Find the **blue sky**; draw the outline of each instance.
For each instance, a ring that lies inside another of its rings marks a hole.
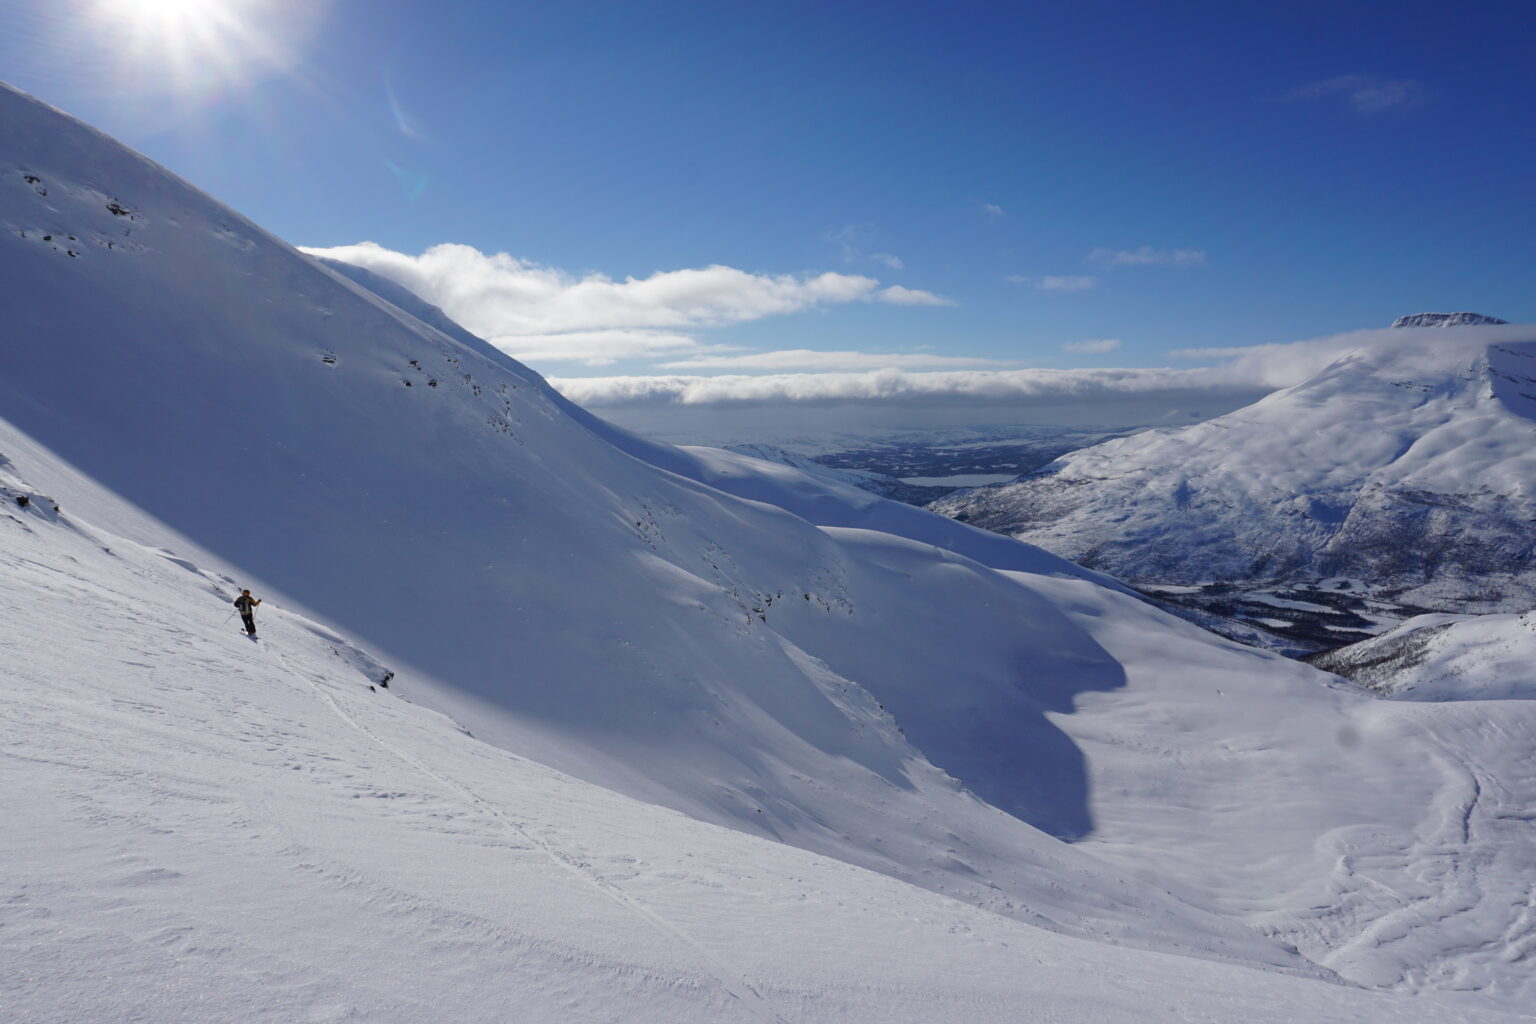
[[[1465,308],[1535,322],[1533,237],[1536,85],[1528,52],[1536,10],[1514,3],[746,3],[527,3],[466,0],[0,0],[2,77],[132,145],[294,244],[326,248],[376,243],[347,254],[401,279],[551,377],[908,371],[1189,366],[1172,351],[1278,342],[1385,324],[1404,312]]]

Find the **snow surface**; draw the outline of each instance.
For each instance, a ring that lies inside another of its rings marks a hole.
[[[1381,636],[1327,653],[1312,660],[1315,665],[1345,675],[1364,686],[1398,699],[1426,701],[1536,699],[1536,612],[1517,615],[1464,616],[1436,614],[1417,616]]]
[[[813,476],[820,476],[881,495],[892,485],[901,482],[892,477],[865,471],[832,467],[818,463],[811,458],[774,445],[762,444],[736,444],[724,446],[726,450],[767,462],[789,466]]]
[[[37,507],[0,513],[3,633],[0,702],[5,828],[0,834],[0,1018],[18,1022],[393,1021],[1019,1021],[1318,1020],[1492,1021],[1521,1019],[1447,997],[1407,997],[1067,938],[840,863],[622,797],[473,739],[454,721],[370,686],[383,666],[331,630],[267,601],[258,612],[261,643],[248,642],[224,613],[236,583],[172,553],[154,550]],[[8,491],[27,485],[7,472]]]
[[[1125,579],[1182,584],[1215,580],[1296,581],[1344,575],[1368,580],[1403,603],[1447,611],[1514,611],[1536,602],[1536,550],[1530,542],[1536,500],[1536,326],[1505,325],[1359,331],[1357,348],[1308,380],[1231,414],[1195,426],[1146,432],[1072,453],[1017,484],[945,497],[931,507],[1055,551]]]
[[[1057,556],[829,481],[725,451],[668,449],[613,428],[564,401],[535,375],[382,282],[337,275],[102,136],[23,96],[0,89],[0,235],[7,317],[0,381],[0,677],[7,828],[0,837],[0,1011],[17,1020],[1019,1020],[1491,1020],[1533,1004],[1533,703],[1388,703],[1304,665],[1223,642]],[[258,643],[239,636],[228,601],[244,585],[263,598]]]

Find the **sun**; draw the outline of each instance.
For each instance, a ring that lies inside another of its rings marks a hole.
[[[217,5],[209,0],[119,0],[122,6],[139,11],[148,18],[166,21],[172,21],[198,17],[199,13]]]
[[[292,68],[317,11],[326,7],[326,0],[88,0],[96,32],[112,45],[123,73],[135,75],[134,88],[173,93],[223,93],[240,89],[268,73]]]
[[[239,8],[246,5],[234,0],[97,0],[97,10],[100,15],[136,35],[175,34],[205,30],[239,17]]]

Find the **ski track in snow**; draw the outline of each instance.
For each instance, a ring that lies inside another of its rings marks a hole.
[[[1336,688],[1340,718],[1297,716],[1294,700],[1255,690],[1242,673],[1191,658],[1181,678],[1147,690],[1137,676],[1157,663],[1140,651],[1151,637],[1104,613],[1079,583],[1056,582],[1060,601],[1113,653],[1135,667],[1125,690],[1092,695],[1060,723],[1085,749],[1096,780],[1098,829],[1084,844],[1132,871],[1178,886],[1182,897],[1250,923],[1356,984],[1401,991],[1480,991],[1497,994],[1505,1006],[1529,1006],[1536,987],[1531,963],[1536,836],[1530,808],[1536,807],[1536,701],[1421,701],[1358,700],[1346,686]],[[1311,796],[1322,786],[1330,793],[1326,801]]]
[[[1357,935],[1321,959],[1352,980],[1382,988],[1472,990],[1493,987],[1503,965],[1525,961],[1536,944],[1536,924],[1531,911],[1536,889],[1520,856],[1530,850],[1530,812],[1536,793],[1529,774],[1511,779],[1516,788],[1489,776],[1476,760],[1476,745],[1451,746],[1432,732],[1437,723],[1427,722],[1435,768],[1445,777],[1429,820],[1439,826],[1417,835],[1401,849],[1360,846],[1340,855],[1335,879],[1341,899],[1340,916],[1356,918]],[[1504,908],[1493,907],[1508,923],[1499,931],[1474,918],[1489,911],[1501,892],[1513,897]],[[1373,888],[1400,906],[1377,916],[1362,911],[1371,901]],[[1478,733],[1508,732],[1500,722],[1485,719],[1478,723]],[[1519,741],[1528,744],[1533,737],[1526,730]],[[1523,893],[1517,880],[1526,877]]]

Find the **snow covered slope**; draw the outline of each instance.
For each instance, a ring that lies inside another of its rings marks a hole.
[[[1233,916],[1288,942],[1353,983],[1402,990],[1479,990],[1527,1012],[1536,1004],[1536,885],[1536,833],[1530,814],[1536,802],[1536,701],[1413,702],[1360,699],[1361,691],[1341,684],[1321,699],[1311,673],[1285,677],[1272,655],[1215,641],[1196,627],[1149,608],[1121,608],[1118,596],[1077,581],[1035,579],[1030,585],[1054,600],[1127,668],[1125,687],[1080,697],[1074,714],[1057,719],[1085,753],[1094,794],[1095,831],[1080,845],[1142,877],[1163,879],[1175,895],[1217,913]]]
[[[840,469],[818,463],[810,458],[773,445],[744,443],[722,446],[728,451],[767,462],[783,465],[877,494],[884,495],[894,486],[900,486],[900,481],[892,477],[860,470]]]
[[[73,513],[157,548],[208,551],[243,575],[256,572],[285,603],[343,630],[416,678],[414,697],[467,723],[479,737],[582,778],[695,816],[830,855],[1064,930],[1167,948],[1167,918],[1187,920],[1180,942],[1213,956],[1294,966],[1297,957],[1241,926],[1181,905],[1037,831],[1080,836],[1092,827],[1081,753],[1047,717],[1085,690],[1121,685],[1123,669],[1047,602],[975,561],[988,556],[1003,568],[1081,573],[1056,557],[859,491],[853,505],[802,474],[770,480],[630,437],[578,412],[528,371],[470,336],[445,334],[338,276],[100,135],[11,91],[0,93],[0,216],[10,337],[0,381],[0,454]],[[951,551],[881,533],[827,534],[814,521],[945,541]],[[801,511],[740,499],[690,478],[706,478]]]
[[[1237,412],[1192,427],[1148,432],[1071,454],[1018,484],[952,496],[933,506],[966,521],[1008,533],[1124,579],[1195,584],[1213,580],[1292,581],[1346,576],[1389,590],[1402,602],[1449,610],[1514,610],[1536,600],[1536,445],[1536,328],[1528,326],[1464,326],[1360,332],[1357,347],[1315,376]]]
[[[0,1018],[19,1024],[204,1024],[209,1021],[580,1022],[1013,1022],[1027,1016],[1075,1024],[1142,1021],[1490,1022],[1523,1019],[1462,998],[1405,996],[1070,939],[834,861],[618,796],[471,738],[453,721],[375,688],[384,666],[334,631],[269,602],[260,609],[262,645],[237,636],[225,610],[236,581],[192,560],[113,536],[48,503],[8,466],[0,515],[0,748],[0,866]]]
[[[1449,700],[1536,699],[1536,612],[1517,615],[1464,616],[1437,614],[1416,617],[1386,634],[1309,659],[1316,666],[1345,676],[1362,685],[1401,700],[1445,701]]]
[[[4,967],[27,982],[25,1010],[42,1019],[435,1019],[500,1019],[522,997],[530,1019],[1015,1019],[1022,999],[1063,1020],[1214,1018],[1457,1019],[1438,996],[1410,1002],[1303,979],[1336,975],[1374,988],[1468,990],[1465,1017],[1532,1005],[1532,840],[1531,702],[1388,703],[1306,666],[1228,644],[1045,552],[800,472],[725,453],[654,446],[571,407],[531,372],[375,282],[366,288],[305,257],[113,142],[13,92],[0,91],[0,256],[7,313],[0,377],[5,752],[25,780],[6,807],[6,915]],[[235,580],[264,596],[265,648],[236,635],[227,604]],[[175,974],[177,962],[203,968],[209,1002]],[[1034,975],[1002,946],[1042,952]],[[364,686],[387,667],[398,673],[387,695]],[[123,993],[159,1000],[122,1012]]]

